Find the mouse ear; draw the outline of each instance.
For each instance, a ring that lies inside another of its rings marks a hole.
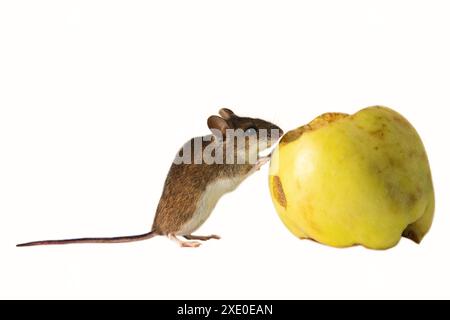
[[[217,134],[217,130],[220,131],[223,137],[226,135],[226,130],[231,128],[230,127],[227,121],[219,116],[213,115],[208,118],[207,123],[208,126],[213,133],[213,134]]]
[[[236,116],[233,111],[227,108],[221,108],[219,111],[220,116],[226,120],[230,119],[231,117]]]

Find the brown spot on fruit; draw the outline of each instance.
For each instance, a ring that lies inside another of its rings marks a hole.
[[[404,126],[410,127],[411,126],[407,120],[402,117],[398,116],[393,116],[393,120],[400,124]]]
[[[419,197],[415,194],[413,193],[409,193],[411,194],[408,194],[407,199],[407,204],[412,207],[417,202],[418,198]]]
[[[285,195],[280,178],[278,177],[280,176],[272,176],[272,189],[274,196],[276,200],[282,207],[286,208],[287,204],[286,198]]]
[[[279,144],[286,144],[296,140],[301,137],[304,133],[315,130],[326,125],[349,116],[348,114],[340,113],[325,113],[311,121],[309,124],[302,126],[289,132],[284,135]]]
[[[384,131],[380,129],[376,129],[378,130],[370,131],[369,133],[377,138],[382,139],[384,138]]]

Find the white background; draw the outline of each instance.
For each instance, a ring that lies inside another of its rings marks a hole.
[[[288,298],[450,298],[449,138],[450,76],[450,5],[448,1],[211,1],[1,1],[0,12],[0,298]],[[244,182],[235,192],[222,198],[211,217],[198,233],[202,234],[219,233],[224,239],[210,241],[197,249],[182,249],[162,236],[142,243],[14,248],[17,242],[54,238],[125,235],[146,232],[150,228],[166,174],[176,151],[190,137],[207,134],[206,118],[224,105],[233,108],[237,113],[272,120],[288,131],[327,111],[353,112],[376,103],[393,107],[409,119],[422,136],[430,158],[437,198],[435,224],[420,246],[406,239],[389,251],[373,251],[362,248],[336,249],[294,238],[281,223],[273,207],[267,185],[267,166]]]

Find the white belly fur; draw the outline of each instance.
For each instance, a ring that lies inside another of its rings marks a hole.
[[[178,235],[189,235],[196,230],[207,220],[221,196],[224,194],[234,190],[245,178],[239,177],[238,178],[222,179],[216,181],[208,185],[204,193],[200,198],[197,204],[197,208],[190,221],[185,224],[177,234]]]

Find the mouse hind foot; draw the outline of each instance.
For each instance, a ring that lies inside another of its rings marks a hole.
[[[194,241],[183,241],[178,238],[177,237],[175,234],[168,234],[168,238],[173,241],[177,243],[180,247],[186,247],[195,248],[200,246],[201,244],[200,242]]]
[[[217,239],[217,240],[221,239],[220,236],[216,235],[212,234],[214,235],[203,236],[191,235],[184,235],[183,237],[188,240],[194,240],[207,241],[211,239]]]

